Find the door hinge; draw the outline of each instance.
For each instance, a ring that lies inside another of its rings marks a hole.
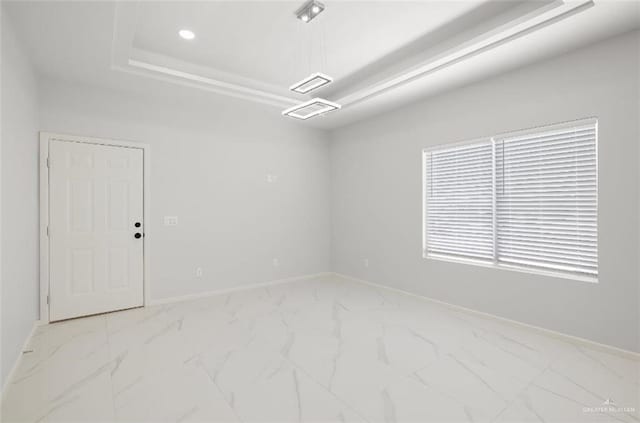
[[[46,300],[47,305],[51,304],[50,303],[50,295],[47,295]]]
[[[50,235],[49,226],[47,226],[46,229],[46,234],[48,238]]]
[[[47,156],[46,163],[47,168],[50,168],[50,158],[48,157]]]

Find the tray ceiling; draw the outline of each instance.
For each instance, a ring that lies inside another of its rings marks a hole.
[[[304,124],[328,128],[337,127],[423,97],[556,54],[640,26],[640,10],[637,2],[574,0],[482,1],[325,1],[326,10],[309,24],[302,23],[293,14],[302,2],[267,1],[255,2],[126,1],[118,2],[21,2],[7,4],[7,8],[21,27],[37,68],[43,73],[126,88],[132,77],[162,81],[269,105],[275,113],[318,96],[343,105],[342,109],[329,115],[306,120]],[[307,95],[291,92],[289,86],[316,71],[333,76],[334,82]],[[193,40],[184,40],[177,35],[183,27],[192,30],[197,37]],[[129,74],[127,83],[116,75]]]

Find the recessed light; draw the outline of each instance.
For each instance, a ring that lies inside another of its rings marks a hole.
[[[315,4],[312,8],[312,12],[315,14],[316,14],[320,11],[320,7],[316,5]]]
[[[180,37],[186,40],[191,40],[195,38],[195,34],[191,31],[186,29],[183,29],[179,31],[179,33]]]
[[[309,16],[305,14],[301,16],[301,18],[304,22],[308,22],[309,20]]]

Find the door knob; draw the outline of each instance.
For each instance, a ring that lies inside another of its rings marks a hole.
[[[137,228],[141,227],[141,223],[139,222],[135,222],[134,226]]]
[[[142,234],[141,236],[141,233],[135,233],[134,237],[137,239],[141,238]]]

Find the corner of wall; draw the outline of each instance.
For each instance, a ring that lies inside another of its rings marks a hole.
[[[1,274],[0,339],[0,380],[2,386],[6,383],[9,373],[19,358],[21,348],[28,339],[38,318],[39,299],[38,252],[39,237],[38,226],[38,139],[39,124],[37,81],[36,74],[30,59],[17,34],[3,3],[1,7],[1,98],[2,105],[0,110],[1,130],[0,176],[1,204],[0,223],[2,236],[0,248],[1,254],[0,270]]]

